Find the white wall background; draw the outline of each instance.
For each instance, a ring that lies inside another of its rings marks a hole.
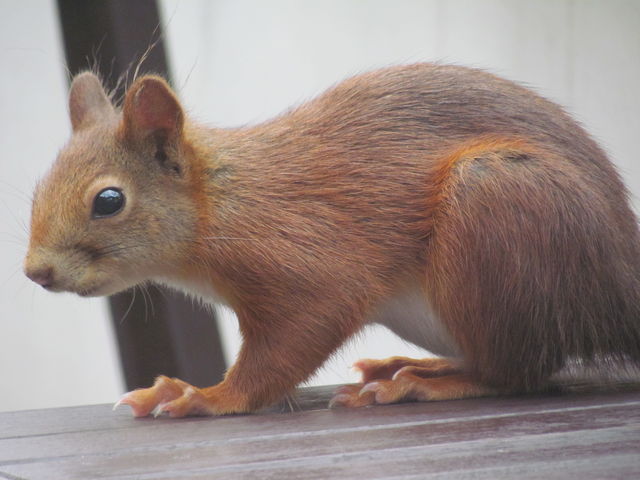
[[[322,2],[283,0],[160,0],[175,83],[190,114],[203,121],[223,127],[261,121],[316,94],[346,76],[376,67],[406,62],[439,60],[487,68],[494,72],[525,83],[567,107],[608,150],[636,196],[640,195],[640,164],[636,139],[640,133],[640,0],[394,0],[326,0]],[[0,23],[0,137],[0,376],[0,410],[114,401],[123,388],[104,302],[47,293],[28,283],[19,270],[26,243],[24,224],[28,224],[28,197],[35,181],[46,169],[69,134],[65,95],[65,70],[53,0],[4,1]],[[381,329],[371,329],[347,347],[314,378],[313,383],[331,383],[354,380],[347,368],[359,356],[422,355]],[[232,359],[238,346],[237,325],[227,314],[220,323],[227,341],[226,358]]]
[[[121,378],[104,300],[50,294],[26,279],[20,270],[27,243],[31,193],[37,180],[48,168],[70,133],[66,102],[66,72],[54,0],[0,1],[0,63],[2,70],[0,77],[0,379],[0,410],[9,410],[111,401],[121,389]]]

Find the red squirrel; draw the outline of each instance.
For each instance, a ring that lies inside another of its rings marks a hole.
[[[49,291],[71,291],[83,296],[109,295],[148,280],[173,286],[210,303],[222,301],[236,312],[244,344],[222,383],[203,389],[161,375],[151,388],[135,390],[122,398],[136,416],[164,413],[174,417],[252,412],[277,401],[306,379],[347,340],[371,322],[383,324],[403,338],[442,357],[431,359],[360,360],[362,383],[340,388],[331,405],[353,406],[538,391],[548,386],[552,375],[571,362],[637,365],[640,361],[640,242],[637,222],[620,177],[602,149],[560,107],[517,84],[477,69],[426,63],[382,69],[349,78],[313,100],[260,125],[231,129],[208,128],[191,120],[166,82],[158,76],[142,76],[130,86],[121,107],[114,106],[97,76],[87,71],[74,77],[68,98],[73,135],[34,194],[26,275]]]

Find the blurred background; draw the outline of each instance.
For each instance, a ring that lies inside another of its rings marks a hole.
[[[523,83],[566,107],[606,149],[629,185],[637,211],[640,191],[640,162],[637,143],[640,132],[640,2],[636,0],[413,0],[325,0],[321,2],[285,0],[162,0],[158,2],[166,52],[175,87],[190,116],[219,127],[256,123],[302,102],[349,75],[388,65],[421,61],[439,61],[479,67]],[[56,1],[50,0],[3,1],[0,22],[0,281],[0,411],[116,401],[125,388],[115,336],[119,321],[112,323],[105,299],[82,299],[66,294],[51,295],[28,281],[20,270],[27,243],[31,192],[38,178],[46,172],[70,134],[66,100],[68,77]],[[383,357],[396,354],[423,356],[427,354],[406,344],[381,327],[371,327],[341,350],[309,383],[330,384],[357,380],[348,368],[358,357]],[[225,309],[217,318],[225,361],[231,364],[240,344],[234,314]],[[101,52],[86,52],[89,58]]]

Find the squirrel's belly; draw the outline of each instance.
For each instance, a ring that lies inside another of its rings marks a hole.
[[[457,357],[460,355],[460,349],[441,321],[430,306],[425,295],[419,287],[404,291],[382,303],[372,316],[370,320],[385,326],[402,338],[439,356]]]
[[[416,287],[401,292],[382,303],[371,316],[370,321],[384,325],[400,337],[437,355],[451,357],[458,357],[461,353],[459,347],[429,304],[426,297],[420,288]],[[160,282],[177,289],[193,297],[197,298],[205,304],[213,305],[219,303],[226,303],[210,285],[165,279],[155,279]]]

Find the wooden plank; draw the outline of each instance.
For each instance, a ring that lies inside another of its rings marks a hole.
[[[278,435],[259,435],[249,438],[225,439],[221,436],[211,440],[198,434],[181,436],[166,430],[160,439],[145,443],[150,434],[136,435],[123,443],[113,441],[122,435],[102,435],[91,438],[90,446],[86,435],[68,435],[57,440],[75,446],[73,455],[64,456],[55,451],[53,456],[47,456],[46,444],[31,444],[42,452],[38,462],[45,471],[62,471],[68,476],[78,468],[80,458],[82,469],[75,473],[80,476],[92,472],[131,475],[161,475],[186,469],[193,472],[217,473],[250,470],[254,467],[270,469],[295,468],[346,462],[346,467],[367,455],[383,452],[402,458],[423,454],[435,455],[444,466],[459,468],[479,452],[486,460],[483,464],[493,465],[498,459],[502,462],[522,462],[522,452],[532,461],[539,457],[543,459],[558,445],[564,445],[563,456],[568,459],[586,452],[597,456],[598,451],[622,453],[638,449],[639,432],[637,425],[624,425],[625,417],[618,412],[598,412],[598,423],[584,421],[592,415],[558,412],[556,416],[532,418],[510,416],[496,423],[494,418],[471,419],[465,422],[431,422],[427,420],[417,423],[387,425],[385,429],[369,429],[367,424],[338,430],[326,429],[310,433],[305,431]],[[304,429],[307,425],[303,418],[299,426]],[[28,466],[28,472],[15,471],[11,473],[33,473]],[[548,428],[540,428],[545,422],[550,424]]]
[[[0,441],[21,437],[48,435],[58,433],[130,428],[141,429],[163,425],[188,425],[202,422],[206,423],[217,422],[216,432],[230,421],[232,429],[224,435],[245,435],[249,430],[242,430],[246,423],[250,429],[253,425],[273,422],[274,417],[264,414],[210,418],[191,417],[177,421],[161,417],[156,419],[150,418],[133,419],[127,407],[122,407],[114,412],[109,404],[0,413]],[[496,415],[497,410],[502,415],[518,415],[547,410],[570,408],[586,408],[594,405],[607,406],[623,401],[635,402],[640,392],[587,392],[579,394],[563,395],[538,395],[475,399],[462,402],[435,402],[415,405],[411,404],[395,405],[389,411],[384,407],[351,410],[345,409],[334,410],[339,426],[349,426],[360,421],[360,416],[374,415],[376,425],[384,425],[390,422],[415,420],[416,408],[423,409],[432,421],[439,420],[459,419],[471,416]],[[294,405],[295,411],[325,410],[335,386],[300,388]],[[290,428],[288,414],[278,419],[278,424],[271,427],[272,431],[286,431]],[[289,414],[291,410],[286,401],[264,412],[271,413]],[[319,429],[332,428],[330,424],[320,424]],[[349,412],[343,418],[339,416],[341,412]]]
[[[132,419],[126,410],[111,412],[108,405],[1,414],[2,436],[0,440],[0,470],[8,478],[150,478],[324,478],[336,476],[344,478],[444,477],[511,478],[515,475],[525,478],[556,477],[579,471],[581,478],[629,478],[640,471],[640,391],[494,398],[424,404],[408,404],[352,410],[303,410],[316,407],[318,398],[326,399],[331,389],[305,389],[300,404],[301,411],[285,414],[270,412],[256,415],[175,420],[163,418]]]
[[[630,427],[615,429],[567,433],[552,437],[540,435],[436,444],[403,445],[391,447],[394,443],[384,442],[388,448],[370,449],[345,449],[346,444],[337,443],[332,439],[333,451],[326,452],[309,447],[306,455],[289,454],[285,456],[267,459],[248,457],[239,462],[223,462],[229,447],[223,446],[201,452],[202,458],[195,458],[191,449],[182,449],[169,446],[152,458],[135,452],[127,456],[115,456],[108,452],[98,456],[79,456],[27,464],[15,464],[1,467],[14,476],[29,478],[94,478],[98,477],[117,478],[218,478],[231,476],[236,478],[272,476],[282,478],[321,478],[335,475],[345,478],[354,478],[361,474],[377,472],[377,476],[393,477],[397,475],[488,470],[502,470],[506,472],[528,465],[538,468],[535,464],[554,462],[567,473],[574,463],[584,463],[590,460],[596,466],[624,461],[613,471],[631,478],[638,468],[638,431],[630,431]]]

